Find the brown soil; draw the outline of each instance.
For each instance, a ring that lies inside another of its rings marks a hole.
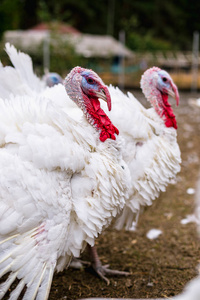
[[[198,273],[196,268],[200,258],[199,252],[200,246],[196,231],[196,226],[193,222],[183,226],[180,221],[188,215],[193,213],[194,207],[194,195],[187,194],[187,188],[195,188],[196,182],[199,172],[200,150],[200,108],[195,108],[188,105],[188,99],[193,96],[185,93],[181,95],[180,107],[174,108],[178,123],[178,141],[181,149],[182,157],[182,168],[177,178],[177,184],[168,186],[167,191],[161,194],[151,207],[145,208],[139,219],[138,227],[136,232],[116,231],[111,228],[107,229],[99,238],[97,242],[99,254],[103,264],[109,263],[111,268],[115,269],[128,271],[132,273],[129,277],[109,277],[110,281],[109,286],[103,281],[87,270],[76,270],[71,268],[54,276],[50,297],[50,300],[61,299],[74,299],[90,297],[133,298],[166,298],[178,294],[183,288],[186,283]],[[151,240],[147,239],[146,234],[151,228],[157,228],[162,230],[163,234],[156,240]],[[134,93],[138,98],[142,96],[140,92]],[[87,253],[84,252],[83,259],[88,259]]]
[[[195,188],[196,182],[199,172],[200,150],[200,108],[195,108],[188,105],[188,99],[192,96],[189,94],[181,94],[181,103],[177,109],[174,105],[174,110],[177,117],[178,125],[178,140],[182,154],[182,167],[181,171],[178,175],[176,184],[168,186],[167,191],[161,194],[151,207],[145,208],[139,219],[137,230],[136,232],[117,231],[110,228],[105,231],[97,240],[98,249],[101,260],[103,264],[109,264],[112,269],[122,270],[131,272],[131,275],[127,277],[109,277],[110,281],[109,286],[103,281],[87,270],[84,269],[78,270],[70,268],[59,274],[55,274],[49,299],[51,300],[70,299],[75,299],[91,297],[130,298],[165,298],[176,295],[181,291],[186,283],[197,274],[197,266],[200,256],[199,254],[200,246],[196,231],[196,226],[193,222],[183,226],[180,221],[188,215],[193,213],[194,209],[194,195],[187,194],[187,188]],[[161,229],[163,233],[155,240],[147,240],[146,233],[153,228]],[[82,259],[88,260],[88,254],[84,253]],[[133,93],[138,97],[142,97],[141,92]]]

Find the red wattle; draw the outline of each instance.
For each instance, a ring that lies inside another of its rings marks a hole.
[[[98,99],[93,99],[92,104],[94,108],[95,111],[98,111],[100,108],[100,103]]]
[[[168,100],[168,96],[167,94],[163,94],[162,96],[164,105],[163,110],[163,114],[165,117],[165,123],[166,127],[175,127],[173,128],[177,129],[177,124],[176,119],[170,104],[169,104]]]
[[[118,129],[113,125],[111,121],[105,113],[100,107],[100,103],[98,99],[92,99],[91,102],[92,106],[88,107],[87,108],[88,113],[89,113],[93,120],[95,125],[96,125],[96,128],[100,130],[100,137],[99,137],[102,142],[109,138],[115,140],[116,138],[115,134],[117,134],[118,136],[119,132]]]

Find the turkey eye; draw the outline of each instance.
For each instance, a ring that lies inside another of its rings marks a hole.
[[[93,79],[89,78],[87,80],[88,83],[94,83]]]
[[[163,82],[166,82],[167,80],[167,78],[165,77],[163,77]]]

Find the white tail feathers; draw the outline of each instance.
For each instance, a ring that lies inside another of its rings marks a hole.
[[[20,77],[22,82],[27,84],[27,86],[34,90],[38,92],[40,92],[44,86],[44,83],[34,74],[32,61],[29,55],[26,54],[17,50],[14,46],[9,44],[10,43],[6,43],[5,48],[6,51],[15,69]]]
[[[0,285],[0,299],[3,299],[4,296],[12,284],[15,280],[17,276],[17,272],[13,273],[11,273],[8,277],[6,281]]]
[[[15,289],[15,290],[12,291],[10,295],[9,300],[14,300],[18,299],[18,298],[20,295],[22,291],[25,286],[25,284],[23,280],[21,280]]]
[[[44,300],[48,299],[56,263],[52,263],[41,258],[41,251],[42,250],[38,251],[38,242],[35,237],[41,226],[22,235],[15,235],[1,242],[2,246],[2,252],[0,256],[0,277],[8,273],[10,273],[6,280],[0,285],[0,299],[2,299],[11,287],[10,300],[17,300],[23,290],[23,300]],[[12,284],[15,283],[16,279],[18,280],[18,284],[12,291]]]

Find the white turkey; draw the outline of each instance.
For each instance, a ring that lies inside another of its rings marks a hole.
[[[129,167],[131,178],[131,187],[129,191],[129,198],[121,215],[118,219],[115,226],[117,229],[121,229],[125,224],[126,230],[131,229],[136,213],[139,211],[141,206],[147,205],[151,205],[153,200],[158,197],[160,192],[166,190],[166,186],[176,178],[176,174],[180,171],[181,157],[180,150],[177,141],[177,122],[171,106],[168,101],[168,96],[175,98],[178,106],[179,100],[179,96],[177,88],[169,74],[165,71],[156,67],[146,70],[141,79],[141,88],[147,100],[153,106],[147,110],[130,92],[126,95],[117,88],[109,87],[109,91],[112,99],[112,111],[108,113],[109,117],[117,126],[121,135],[125,141],[125,146],[123,150],[123,157]]]
[[[110,95],[107,88],[97,74],[90,70],[75,67],[66,78],[64,84],[68,95],[82,110],[85,117],[79,122],[75,121],[67,114],[50,100],[39,94],[35,96],[19,96],[9,95],[9,99],[0,99],[0,245],[0,278],[9,272],[8,278],[0,285],[0,300],[6,295],[15,279],[19,280],[18,284],[10,294],[10,300],[18,299],[23,290],[23,299],[48,299],[49,293],[54,272],[63,270],[70,262],[72,256],[78,257],[87,243],[93,247],[94,240],[119,212],[124,206],[129,186],[130,177],[129,169],[121,157],[123,142],[118,135],[118,130],[111,122],[100,106],[99,98],[107,101],[108,108],[111,109]],[[62,97],[62,93],[56,96]]]
[[[33,69],[33,65],[30,56],[22,52],[16,50],[14,46],[7,43],[5,49],[14,67],[1,65],[0,72],[0,81],[2,84],[0,87],[0,97],[5,99],[9,99],[13,95],[22,95],[31,96],[34,102],[35,97],[40,96],[40,99],[47,98],[58,106],[76,120],[80,121],[83,116],[83,112],[79,108],[77,111],[77,105],[72,101],[66,93],[63,85],[58,83],[62,81],[61,77],[56,73],[49,73],[45,76],[46,80],[45,81],[40,79],[34,74]],[[89,254],[90,254],[93,268],[96,273],[109,284],[109,280],[104,276],[105,274],[116,275],[129,275],[129,273],[121,271],[109,269],[107,266],[103,266],[99,258],[95,248],[88,246]],[[73,259],[73,266],[78,266],[82,265],[82,262]],[[13,85],[10,81],[10,77],[17,83]],[[106,118],[104,121],[106,127]],[[116,130],[118,134],[118,130],[116,129]],[[58,84],[56,87],[55,84]],[[47,85],[51,87],[47,87]]]

